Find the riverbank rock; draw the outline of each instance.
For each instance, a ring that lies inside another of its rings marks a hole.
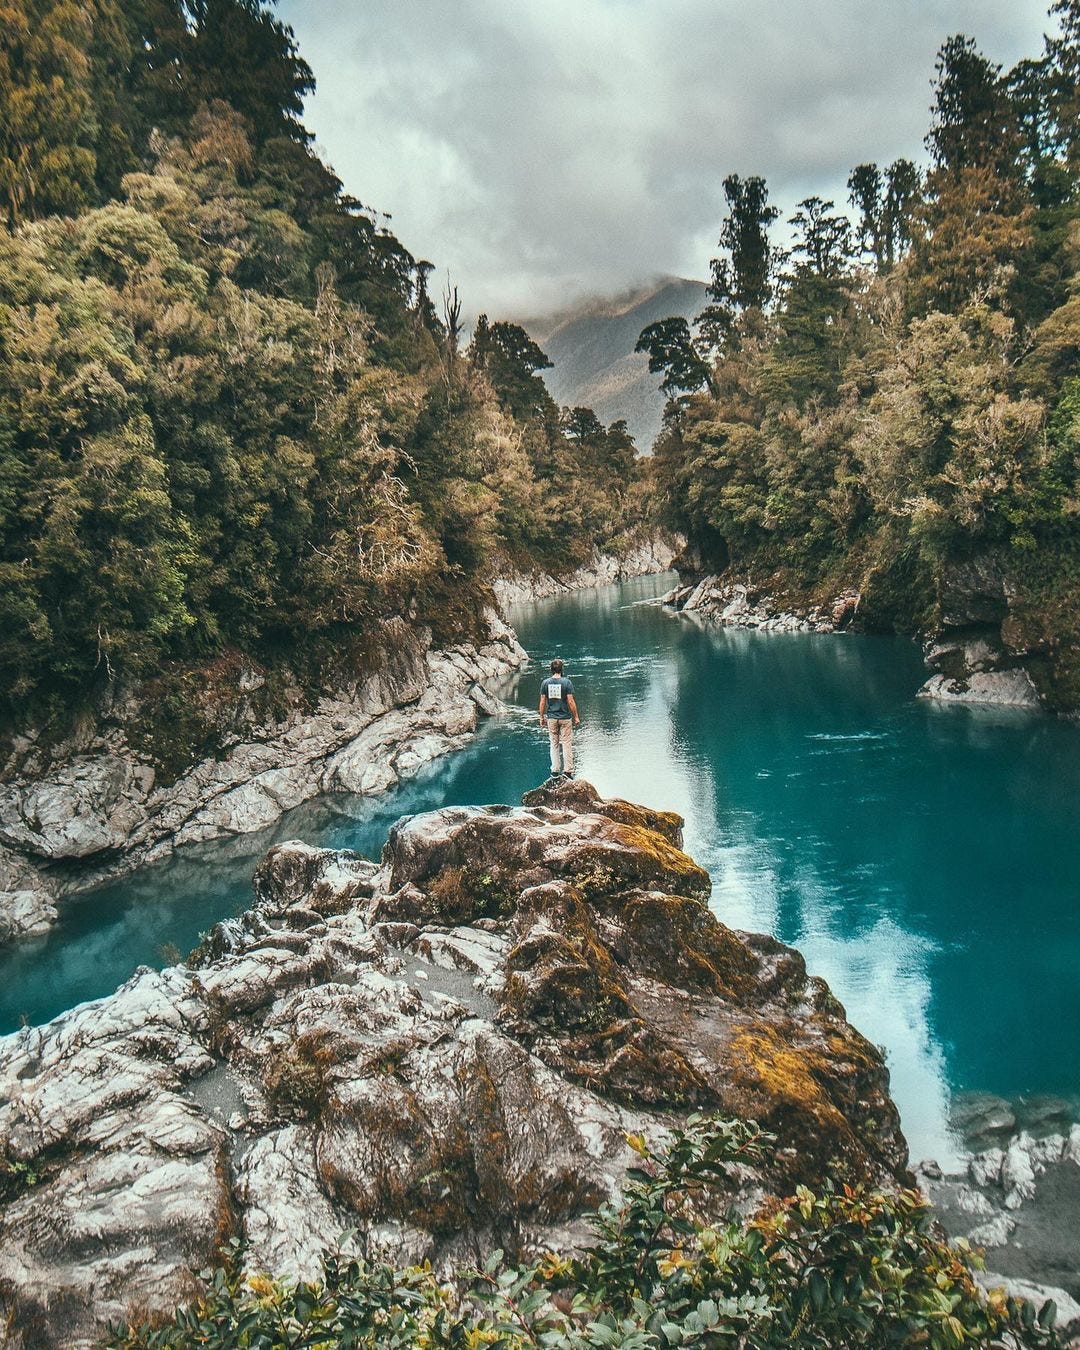
[[[482,686],[523,665],[528,659],[512,631],[493,610],[486,613],[487,641],[432,651],[427,633],[400,622],[387,625],[382,651],[354,678],[309,704],[292,688],[275,714],[259,721],[250,698],[261,679],[247,668],[230,669],[213,693],[222,730],[216,749],[168,780],[132,744],[133,709],[119,706],[97,727],[50,748],[25,739],[4,769],[0,786],[0,939],[45,931],[55,919],[57,899],[165,856],[180,844],[257,831],[272,824],[282,813],[323,792],[381,793],[468,738],[480,717],[496,714],[500,705]]]
[[[935,672],[918,691],[918,697],[942,701],[1036,709],[1041,705],[1038,691],[1028,671],[1020,664],[1015,656],[1004,649],[995,631],[984,626],[948,633],[925,643],[924,658],[928,667]]]
[[[985,1287],[1003,1286],[1011,1293],[1040,1303],[1051,1297],[1058,1305],[1058,1326],[1063,1332],[1063,1344],[1080,1344],[1080,1125],[1075,1122],[1080,1103],[1046,1095],[1009,1100],[986,1093],[966,1093],[955,1101],[949,1123],[967,1152],[961,1154],[963,1171],[945,1174],[934,1164],[920,1164],[915,1172],[951,1238],[964,1238],[985,1251],[987,1273],[979,1277]]]
[[[687,585],[680,585],[662,597],[662,603],[681,613],[727,626],[781,632],[834,632],[847,628],[858,612],[859,593],[852,589],[842,591],[825,604],[802,606],[787,605],[765,590],[709,574]]]
[[[57,919],[57,911],[52,891],[42,878],[37,868],[24,856],[0,845],[0,943],[22,937],[35,936],[46,932]]]
[[[595,588],[636,577],[662,573],[670,569],[682,545],[681,538],[671,538],[660,532],[651,532],[636,540],[625,550],[617,554],[596,552],[588,562],[573,571],[558,575],[542,572],[525,573],[513,568],[506,569],[491,585],[503,613],[510,607],[570,592]]]
[[[935,635],[925,640],[924,649],[926,663],[932,673],[916,696],[945,703],[983,704],[1034,710],[1047,706],[1043,690],[1031,673],[1046,666],[1041,649],[1023,637],[1023,626],[1015,622],[1010,607],[1010,589],[996,564],[983,558],[949,570],[942,584]],[[662,603],[687,617],[726,626],[777,632],[835,632],[859,626],[862,595],[856,587],[844,588],[825,602],[813,603],[778,598],[773,589],[783,590],[780,577],[757,585],[733,581],[729,575],[696,575],[690,582],[677,586],[662,597]]]
[[[600,796],[582,781],[543,785],[520,807],[450,808],[398,822],[378,866],[347,852],[284,843],[269,853],[256,874],[253,909],[213,932],[195,968],[141,969],[117,994],[0,1041],[0,1297],[12,1347],[88,1346],[104,1323],[167,1309],[194,1296],[197,1271],[213,1263],[229,1236],[241,1237],[248,1269],[313,1275],[319,1250],[349,1226],[396,1261],[472,1259],[497,1247],[519,1254],[582,1240],[584,1214],[615,1194],[631,1161],[627,1132],[659,1138],[667,1125],[698,1109],[757,1119],[778,1137],[766,1167],[743,1173],[730,1198],[746,1209],[801,1182],[906,1179],[906,1151],[880,1053],[853,1029],[823,982],[808,975],[800,955],[769,937],[732,932],[707,909],[708,875],[682,851],[679,817]]]

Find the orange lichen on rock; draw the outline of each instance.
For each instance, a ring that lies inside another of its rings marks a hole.
[[[782,1037],[776,1028],[766,1023],[758,1023],[739,1031],[729,1044],[730,1065],[734,1081],[759,1100],[756,1114],[765,1115],[779,1108],[795,1107],[834,1129],[846,1126],[842,1116],[816,1077],[817,1056],[803,1047],[796,1049]]]
[[[754,999],[758,964],[744,942],[721,923],[697,900],[659,892],[633,892],[623,897],[620,917],[624,937],[618,953],[621,959],[641,972],[687,991],[716,994],[728,999]]]
[[[706,871],[658,830],[644,825],[612,820],[597,833],[605,843],[616,843],[631,854],[630,858],[623,860],[609,858],[606,852],[604,860],[608,866],[617,869],[621,881],[647,886],[654,881],[659,888],[703,900],[711,893],[711,881]]]
[[[776,1160],[776,1177],[790,1186],[800,1182],[819,1185],[823,1175],[835,1180],[862,1180],[879,1168],[906,1179],[906,1151],[896,1147],[899,1119],[886,1091],[887,1075],[876,1051],[849,1027],[854,1043],[839,1033],[821,1041],[809,1040],[797,1025],[758,1021],[740,1029],[730,1041],[724,1065],[731,1095],[725,1094],[724,1109],[752,1118],[777,1135],[781,1149]],[[855,1061],[860,1090],[847,1091]],[[866,1125],[872,1123],[883,1131],[876,1140]]]

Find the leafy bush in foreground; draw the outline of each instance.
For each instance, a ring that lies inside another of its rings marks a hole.
[[[591,1219],[597,1242],[578,1256],[546,1255],[530,1265],[513,1265],[496,1252],[481,1270],[460,1271],[448,1282],[426,1266],[400,1270],[359,1256],[325,1252],[321,1281],[288,1286],[261,1275],[242,1274],[236,1248],[230,1264],[213,1275],[200,1302],[164,1326],[115,1329],[106,1345],[115,1350],[202,1346],[270,1350],[286,1347],[621,1347],[626,1350],[649,1347],[1052,1346],[1055,1309],[980,1291],[970,1274],[978,1259],[963,1241],[949,1246],[935,1233],[932,1213],[917,1193],[848,1188],[816,1196],[806,1189],[749,1222],[731,1212],[725,1222],[711,1225],[704,1216],[735,1165],[757,1161],[772,1138],[749,1124],[694,1116],[656,1153],[637,1135],[627,1140],[642,1159],[629,1173],[621,1205],[605,1207]]]

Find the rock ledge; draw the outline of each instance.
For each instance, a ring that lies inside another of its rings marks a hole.
[[[260,722],[245,704],[245,691],[257,687],[261,676],[240,669],[225,695],[238,727],[218,753],[199,760],[172,782],[158,782],[153,765],[131,747],[123,708],[85,738],[45,749],[24,737],[0,775],[0,941],[44,932],[55,922],[59,898],[164,857],[181,844],[261,830],[291,808],[323,792],[381,793],[432,759],[465,743],[480,718],[498,711],[499,704],[482,685],[523,665],[528,659],[511,629],[489,610],[486,641],[433,651],[428,634],[398,621],[386,627],[384,653],[348,685],[323,695],[312,709],[297,700],[281,718]]]
[[[318,1252],[348,1226],[396,1261],[469,1259],[496,1246],[518,1254],[583,1238],[582,1214],[616,1193],[631,1158],[624,1136],[642,1130],[654,1138],[694,1108],[757,1119],[779,1137],[767,1168],[745,1173],[734,1201],[747,1209],[801,1181],[906,1179],[906,1149],[879,1052],[853,1029],[823,982],[807,975],[801,956],[769,937],[731,932],[706,907],[710,879],[681,849],[681,819],[624,802],[602,800],[586,782],[567,782],[528,793],[524,807],[450,808],[398,822],[377,865],[351,853],[284,843],[259,865],[253,909],[215,929],[196,968],[142,969],[115,994],[0,1041],[0,1144],[5,1162],[0,1209],[0,1291],[12,1347],[88,1346],[104,1322],[172,1307],[193,1297],[196,1276],[232,1234],[243,1238],[248,1266],[299,1276],[315,1271]]]

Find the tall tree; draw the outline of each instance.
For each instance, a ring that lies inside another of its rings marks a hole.
[[[557,409],[537,371],[553,367],[549,358],[519,325],[501,321],[490,323],[484,313],[478,318],[469,350],[470,359],[474,367],[487,375],[504,408],[520,421],[537,419],[554,422]]]
[[[893,267],[911,242],[913,214],[918,201],[921,179],[918,169],[910,160],[899,158],[890,165],[883,174],[875,163],[861,164],[854,169],[848,178],[849,202],[859,210],[858,233],[858,249],[872,257],[879,272],[884,273]]]
[[[800,202],[798,211],[788,222],[796,231],[792,254],[797,259],[796,270],[805,270],[818,277],[828,280],[836,279],[846,271],[852,259],[854,251],[850,221],[844,215],[834,214],[835,202],[812,195]]]
[[[860,252],[873,256],[879,270],[883,265],[884,252],[883,241],[882,176],[877,164],[872,162],[858,165],[850,174],[848,179],[849,203],[858,210],[857,241]]]
[[[1057,17],[1061,27],[1060,35],[1048,40],[1047,47],[1048,76],[1052,109],[1057,133],[1067,166],[1074,177],[1080,172],[1080,0],[1055,0],[1051,12]]]
[[[897,262],[912,242],[914,216],[920,200],[922,178],[919,170],[911,160],[901,157],[894,161],[887,170],[883,212],[883,261],[887,269]]]
[[[719,244],[722,253],[710,262],[711,279],[707,292],[712,302],[698,318],[700,332],[709,346],[718,347],[733,336],[739,313],[764,309],[773,297],[778,255],[769,238],[769,228],[779,215],[779,210],[768,203],[768,190],[764,179],[756,175],[743,179],[733,174],[725,179],[723,185],[728,211],[720,231]]]
[[[1018,119],[999,66],[979,53],[973,38],[955,34],[943,44],[936,59],[932,123],[926,141],[936,171],[956,175],[969,168],[997,168],[1008,178],[1015,178],[1015,162],[1020,143]]]
[[[292,29],[275,18],[263,0],[184,0],[192,32],[187,55],[188,78],[200,102],[221,98],[250,120],[257,143],[283,133],[299,139],[309,139],[299,121],[305,96],[315,88],[310,66],[299,56]]]
[[[738,175],[729,175],[723,184],[728,210],[718,238],[722,253],[711,261],[711,280],[706,292],[712,301],[697,318],[697,335],[693,335],[685,318],[672,317],[648,325],[640,334],[634,351],[648,353],[650,372],[665,374],[660,390],[670,396],[707,387],[715,394],[711,360],[718,351],[738,349],[740,316],[763,310],[773,298],[780,255],[769,240],[769,228],[780,212],[768,202],[766,180],[755,175],[742,180]]]
[[[663,373],[664,377],[659,390],[669,397],[711,386],[711,368],[706,356],[702,354],[694,340],[686,319],[682,317],[672,317],[649,324],[640,334],[634,352],[649,354],[648,370],[653,374]]]
[[[1000,67],[980,54],[972,40],[959,34],[943,43],[936,65],[935,95],[927,143],[933,162],[917,229],[918,294],[923,304],[941,308],[956,308],[978,292],[996,288],[1003,296],[1014,284],[1021,256],[1031,241],[1031,209],[1022,170],[1022,141],[1019,117]]]

